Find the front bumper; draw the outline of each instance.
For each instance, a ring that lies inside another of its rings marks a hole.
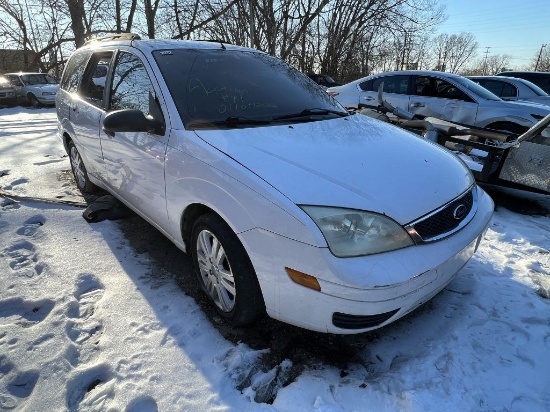
[[[37,99],[41,104],[48,105],[53,105],[55,104],[56,96],[54,95],[36,95]]]
[[[450,237],[434,243],[419,245],[395,251],[371,256],[344,259],[334,257],[327,248],[317,248],[257,229],[242,233],[239,236],[249,253],[261,286],[268,314],[276,319],[315,331],[342,334],[360,333],[383,326],[398,319],[430,299],[445,287],[473,255],[491,219],[494,204],[486,193],[479,189],[478,211],[470,223],[461,230]],[[321,293],[295,283],[286,275],[285,266],[317,278],[321,287]]]

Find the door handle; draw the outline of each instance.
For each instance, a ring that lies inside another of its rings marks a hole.
[[[366,96],[365,95],[364,100],[371,101],[376,99],[370,96]]]
[[[417,102],[412,102],[410,106],[414,108],[419,107],[425,107],[425,103]]]

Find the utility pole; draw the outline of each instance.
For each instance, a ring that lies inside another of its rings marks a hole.
[[[484,62],[483,71],[483,75],[486,75],[487,73],[487,61],[489,50],[492,47],[486,47]]]
[[[535,71],[539,70],[538,69],[539,62],[540,62],[543,50],[547,45],[548,44],[542,44],[538,57],[535,67]]]

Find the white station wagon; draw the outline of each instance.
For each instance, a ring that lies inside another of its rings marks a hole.
[[[407,314],[442,290],[473,255],[492,217],[493,201],[477,186],[468,168],[447,150],[390,125],[359,115],[351,115],[309,78],[275,57],[258,51],[217,42],[141,40],[133,34],[91,42],[75,52],[66,65],[56,102],[60,138],[68,151],[77,184],[85,193],[98,186],[113,194],[193,257],[197,279],[219,312],[232,325],[245,325],[266,313],[273,318],[311,330],[341,334],[358,333],[381,327]],[[97,65],[108,68],[104,85],[93,80]]]

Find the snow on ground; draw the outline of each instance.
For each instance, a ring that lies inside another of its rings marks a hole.
[[[29,199],[36,198],[65,201],[83,201],[67,177],[70,166],[56,132],[54,109],[0,109],[0,189],[13,197],[0,197],[0,410],[45,411],[331,411],[550,411],[550,299],[550,217],[520,214],[499,207],[478,253],[443,292],[415,313],[373,334],[341,338],[356,349],[353,353],[335,351],[331,356],[309,357],[309,364],[298,365],[300,359],[291,354],[266,371],[261,360],[275,350],[269,346],[253,349],[245,342],[233,343],[226,339],[196,301],[181,290],[173,278],[162,273],[148,254],[134,250],[115,220],[89,224],[82,217],[83,208]],[[309,332],[294,344],[303,348],[313,348],[327,336]],[[274,391],[273,397],[262,397],[262,391]],[[256,401],[272,398],[271,404]]]

